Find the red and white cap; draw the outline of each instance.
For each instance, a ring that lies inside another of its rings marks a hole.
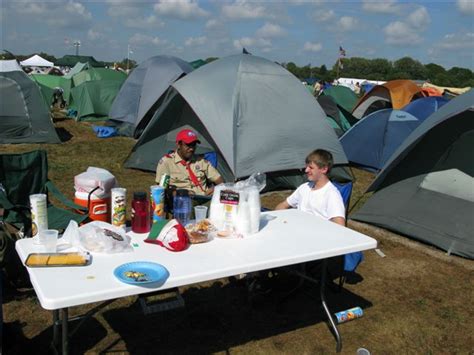
[[[176,139],[176,143],[178,143],[180,141],[185,142],[183,143],[189,144],[194,142],[201,143],[198,138],[197,134],[193,131],[189,129],[183,129],[177,134]]]

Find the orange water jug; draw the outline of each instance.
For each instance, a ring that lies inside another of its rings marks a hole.
[[[110,223],[110,196],[107,196],[100,198],[93,194],[90,195],[90,200],[88,204],[88,198],[89,194],[86,192],[75,192],[74,202],[78,205],[88,208],[89,212],[89,217],[93,220],[103,221]]]

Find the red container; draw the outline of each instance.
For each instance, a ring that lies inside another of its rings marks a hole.
[[[132,202],[132,208],[131,227],[133,232],[138,233],[148,233],[150,230],[150,204],[147,198],[147,192],[135,192]]]

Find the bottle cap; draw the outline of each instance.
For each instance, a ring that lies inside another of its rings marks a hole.
[[[184,189],[179,189],[177,190],[176,191],[176,196],[183,196],[188,197],[189,195],[189,194],[188,190]]]
[[[134,192],[133,197],[133,199],[138,200],[144,200],[148,197],[147,196],[146,192],[138,191],[140,192]]]

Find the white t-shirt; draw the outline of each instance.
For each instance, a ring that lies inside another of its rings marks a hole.
[[[329,181],[321,188],[313,191],[314,182],[310,182],[300,185],[287,199],[287,203],[293,208],[319,216],[325,220],[329,220],[336,217],[340,217],[345,218],[345,209],[342,197],[338,189]]]

